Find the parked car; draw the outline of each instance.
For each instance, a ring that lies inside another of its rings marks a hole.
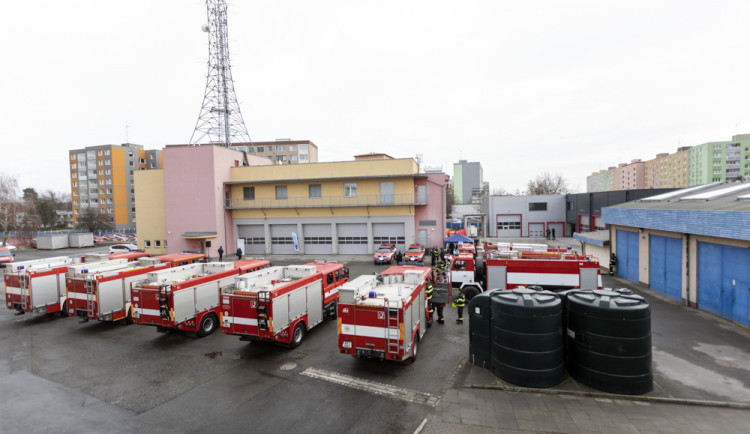
[[[112,253],[118,253],[129,252],[134,251],[138,249],[137,245],[133,244],[117,244],[110,246],[109,252]]]
[[[404,262],[416,262],[421,263],[424,261],[425,251],[425,247],[420,243],[415,243],[410,245],[406,251],[404,259]]]
[[[14,259],[14,257],[15,253],[7,246],[5,247],[0,247],[0,264],[11,263]]]
[[[4,247],[8,248],[11,252],[14,252],[16,250],[16,246],[9,244],[4,245],[6,246],[2,246],[2,242],[0,242],[0,247]]]
[[[396,252],[396,248],[395,244],[391,243],[381,244],[374,254],[374,264],[384,264],[391,263],[395,261]]]

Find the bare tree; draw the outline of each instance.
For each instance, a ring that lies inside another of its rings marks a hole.
[[[76,227],[87,230],[90,232],[98,232],[112,229],[108,218],[105,214],[101,214],[97,208],[87,208],[81,215],[79,219],[79,223]]]
[[[10,231],[17,230],[16,216],[21,206],[18,196],[18,182],[16,178],[0,172],[0,228],[3,232],[2,245],[6,246]]]
[[[543,174],[539,175],[534,179],[529,181],[527,187],[527,195],[543,195],[566,194],[569,192],[568,183],[566,179],[560,174],[551,174],[548,172],[544,172]]]

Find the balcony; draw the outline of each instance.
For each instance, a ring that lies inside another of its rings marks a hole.
[[[354,197],[333,196],[316,198],[302,197],[293,197],[285,199],[257,199],[253,200],[233,199],[225,199],[225,209],[273,209],[296,208],[328,208],[351,207],[374,206],[406,206],[427,205],[427,199],[426,195],[409,194],[389,194],[385,195],[361,195]]]

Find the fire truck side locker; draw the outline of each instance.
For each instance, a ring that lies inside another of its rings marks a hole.
[[[181,323],[194,317],[199,324],[201,319],[196,317],[201,313],[219,306],[219,299],[220,288],[228,285],[234,282],[234,274],[233,276],[226,277],[189,288],[181,289],[177,291],[173,291],[173,312],[175,324]]]
[[[58,306],[51,312],[59,311],[65,302],[65,277],[63,273],[36,276],[28,281],[31,298],[30,302],[34,310],[43,313],[50,313],[49,306]]]
[[[495,266],[489,267],[489,265],[486,269],[487,285],[486,290],[498,289],[507,290],[507,266]]]

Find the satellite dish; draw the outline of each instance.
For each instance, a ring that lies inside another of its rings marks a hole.
[[[209,26],[207,24],[203,24],[201,27],[202,31],[205,32],[209,32]]]

